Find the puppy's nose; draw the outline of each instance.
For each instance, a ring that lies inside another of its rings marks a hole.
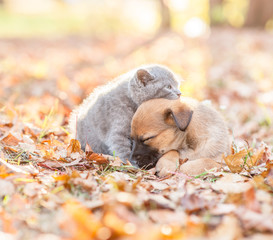
[[[178,95],[176,96],[180,97],[181,96],[181,92],[176,94]]]

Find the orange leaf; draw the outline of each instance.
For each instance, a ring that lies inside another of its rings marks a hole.
[[[64,174],[62,175],[56,176],[52,176],[55,180],[56,181],[61,181],[68,182],[68,181],[70,178],[70,176]]]
[[[6,135],[6,137],[2,139],[2,142],[7,145],[13,146],[18,145],[18,143],[21,141],[15,137],[10,133],[9,133],[7,137]]]
[[[31,135],[32,138],[37,138],[38,134],[35,134],[34,131],[29,128],[30,127],[25,126],[23,130],[23,133],[27,135]]]
[[[95,162],[97,164],[108,164],[109,162],[110,161],[101,154],[99,154],[92,152],[88,152],[86,155],[86,159],[89,161]]]
[[[8,173],[6,167],[2,165],[0,165],[0,178],[4,179],[5,178],[11,175],[14,175],[12,173]]]
[[[86,144],[85,150],[86,154],[88,152],[93,152],[92,148],[91,147],[87,142]]]
[[[231,171],[231,172],[236,173],[238,173],[242,171],[244,166],[244,160],[243,158],[248,154],[249,150],[244,149],[239,152],[234,154],[229,155],[226,157],[224,157],[224,160]]]
[[[96,235],[97,231],[102,227],[100,222],[96,219],[92,212],[83,206],[79,203],[75,201],[69,201],[65,203],[63,207],[66,213],[68,213],[71,217],[71,221],[75,222],[76,228],[70,229],[72,228],[70,228],[66,230],[70,231],[74,238],[72,239],[93,239]]]
[[[70,144],[68,147],[68,151],[70,151],[72,153],[76,152],[80,152],[81,150],[81,146],[79,141],[75,139],[71,139]]]
[[[255,166],[259,159],[260,160],[262,158],[265,150],[265,148],[261,148],[260,150],[253,155],[247,160],[247,164],[252,167],[253,166]]]
[[[5,146],[4,149],[5,151],[17,153],[19,151],[15,149],[7,146]]]
[[[102,154],[94,153],[90,145],[87,142],[85,149],[86,155],[86,159],[89,161],[95,162],[97,164],[108,164],[109,162],[109,160],[105,158]]]

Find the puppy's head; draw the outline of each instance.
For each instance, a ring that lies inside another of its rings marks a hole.
[[[186,131],[191,121],[193,112],[190,106],[178,100],[154,99],[143,103],[136,112],[132,120],[131,129],[131,136],[133,140],[133,149],[130,158],[130,162],[134,163],[141,167],[146,167],[150,168],[155,166],[159,158],[165,153],[171,150],[175,150],[179,149],[186,134]]]
[[[130,158],[130,162],[136,165],[142,169],[147,169],[147,170],[152,168],[156,166],[157,161],[160,157],[158,150],[145,144],[142,138],[141,137],[133,140],[133,143],[132,150]]]

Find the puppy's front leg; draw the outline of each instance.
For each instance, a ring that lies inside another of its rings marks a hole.
[[[194,160],[190,161],[185,162],[187,163],[182,164],[180,168],[180,172],[181,172],[188,175],[195,176],[193,175],[198,175],[213,168],[217,168],[217,169],[221,167],[221,165],[212,159],[208,158],[202,158]]]
[[[176,150],[171,150],[163,155],[158,161],[155,168],[157,176],[162,177],[166,176],[171,173],[174,172],[175,172],[179,165],[179,152],[175,151]]]

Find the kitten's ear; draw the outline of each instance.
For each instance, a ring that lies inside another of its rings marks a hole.
[[[154,79],[154,75],[153,77],[147,70],[143,69],[139,69],[136,74],[138,81],[145,86],[146,86],[146,84],[150,81]]]
[[[178,128],[182,131],[185,131],[189,125],[192,119],[192,117],[193,111],[190,109],[181,108],[177,108],[173,109],[170,108],[166,110],[164,114],[164,119],[165,123],[172,126],[176,126]]]

